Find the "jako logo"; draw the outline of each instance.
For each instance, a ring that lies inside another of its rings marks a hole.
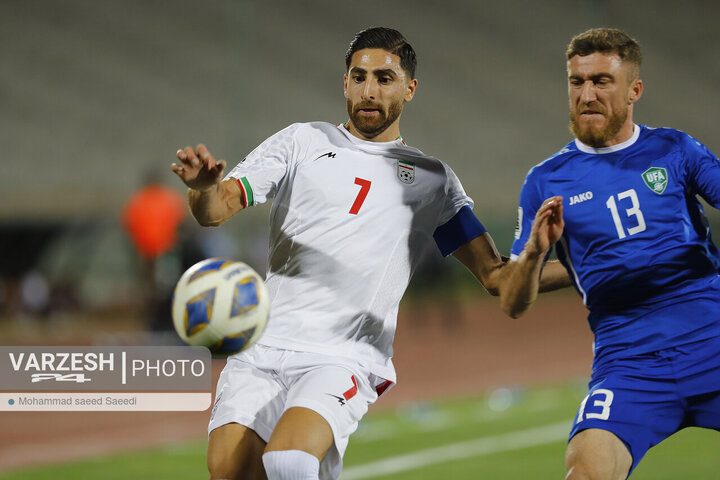
[[[593,198],[593,194],[590,190],[586,192],[578,195],[573,195],[570,199],[569,205],[572,205],[583,202],[587,200],[591,200]]]

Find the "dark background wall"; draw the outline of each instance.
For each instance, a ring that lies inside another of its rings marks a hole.
[[[59,255],[66,259],[91,254],[100,259],[85,259],[87,270],[113,277],[91,282],[89,298],[106,290],[122,297],[122,272],[127,270],[127,246],[121,238],[106,233],[117,229],[122,206],[150,173],[158,171],[163,181],[180,192],[184,190],[168,169],[178,147],[205,142],[216,155],[233,164],[269,135],[293,122],[320,120],[340,122],[346,119],[342,85],[344,51],[355,32],[375,24],[401,29],[419,54],[419,93],[403,114],[402,133],[409,143],[450,163],[475,201],[477,214],[493,233],[502,252],[510,247],[518,194],[526,171],[569,141],[564,50],[571,36],[593,26],[614,26],[628,30],[644,47],[645,94],[636,109],[635,121],[655,126],[670,126],[687,131],[719,152],[720,134],[714,120],[720,110],[720,38],[717,34],[720,4],[710,1],[563,0],[550,2],[449,0],[335,2],[315,0],[291,1],[4,0],[0,2],[0,129],[3,149],[0,182],[0,221],[10,232],[18,225],[76,225],[65,245],[44,252],[43,270],[61,269]],[[240,245],[239,257],[262,258],[267,207],[261,207],[224,227],[228,241]],[[105,233],[96,239],[82,229],[88,223],[102,223]],[[11,240],[3,253],[6,262],[14,255],[13,246],[24,241]],[[78,237],[90,245],[81,248]]]

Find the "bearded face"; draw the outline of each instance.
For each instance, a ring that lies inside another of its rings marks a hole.
[[[631,136],[633,130],[631,104],[638,99],[642,91],[642,83],[629,65],[623,63],[617,54],[597,52],[585,56],[575,55],[568,61],[569,127],[573,135],[581,142],[595,148],[607,147],[624,141]]]
[[[404,100],[396,100],[385,106],[372,102],[362,101],[354,105],[352,100],[348,98],[346,102],[348,114],[356,129],[368,138],[374,138],[383,132],[399,118],[402,112]]]
[[[576,106],[570,105],[570,119],[569,126],[570,130],[575,137],[583,143],[594,148],[600,148],[605,146],[611,142],[617,136],[627,119],[628,115],[628,106],[624,104],[620,104],[609,112],[598,103],[590,103],[592,104]]]
[[[409,78],[407,72],[402,68],[399,56],[381,49],[369,48],[357,51],[352,55],[349,68],[344,77],[344,88],[347,110],[350,120],[346,126],[352,134],[365,140],[380,142],[394,141],[399,135],[399,120],[405,103],[412,100],[418,80]]]

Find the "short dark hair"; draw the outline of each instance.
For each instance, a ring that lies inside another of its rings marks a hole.
[[[621,30],[612,28],[593,28],[575,36],[571,40],[566,52],[567,60],[569,60],[576,55],[585,56],[596,52],[607,53],[614,53],[618,55],[622,61],[631,64],[634,76],[638,76],[642,58],[641,50],[637,41]]]
[[[417,64],[416,54],[413,48],[399,31],[390,28],[382,27],[371,27],[357,33],[351,42],[345,56],[346,70],[349,69],[352,55],[359,50],[370,48],[377,48],[385,50],[399,57],[401,66],[411,79],[415,79],[415,72]]]

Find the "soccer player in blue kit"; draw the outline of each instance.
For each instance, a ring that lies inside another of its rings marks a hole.
[[[619,29],[594,28],[574,37],[567,50],[570,128],[576,139],[529,171],[520,195],[519,220],[512,251],[512,263],[500,297],[504,311],[515,318],[526,312],[536,297],[538,277],[550,247],[556,242],[558,256],[589,311],[588,322],[595,336],[593,371],[588,394],[580,404],[570,435],[566,457],[567,479],[627,479],[647,450],[684,427],[694,426],[720,430],[720,255],[713,241],[698,195],[716,208],[720,207],[720,161],[703,144],[683,132],[669,128],[652,128],[632,123],[633,107],[644,91],[639,74],[641,55],[639,44]],[[535,217],[545,220],[531,226]]]

